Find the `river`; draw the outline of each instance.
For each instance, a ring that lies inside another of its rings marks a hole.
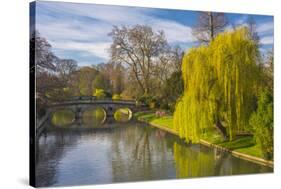
[[[265,173],[273,172],[272,168],[267,167],[237,158],[228,153],[222,152],[200,145],[188,145],[184,141],[173,135],[139,122],[119,123],[112,123],[109,128],[106,122],[97,128],[92,128],[86,127],[83,129],[77,128],[57,127],[53,124],[47,121],[46,130],[37,138],[36,161],[36,183],[37,187],[54,186],[83,185],[92,184],[101,184],[119,182],[126,182],[168,179],[201,177],[210,176]]]

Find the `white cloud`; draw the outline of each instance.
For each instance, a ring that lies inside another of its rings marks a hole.
[[[257,28],[257,32],[261,34],[267,33],[269,32],[273,33],[274,27],[274,26],[273,22],[269,21],[271,22],[266,22],[259,24],[258,24]]]
[[[100,5],[80,3],[68,3],[58,2],[46,3],[42,2],[42,4],[41,8],[48,10],[46,11],[54,12],[58,12],[62,14],[67,14],[75,16],[86,17],[92,18],[92,19],[110,23],[112,24],[116,23],[118,24],[122,23],[123,24],[127,24],[131,22],[138,22],[142,20],[146,19],[146,15],[149,11],[149,9],[145,9],[133,7],[113,6]],[[39,5],[40,7],[40,2]]]
[[[273,36],[267,36],[263,37],[260,39],[260,43],[263,45],[272,45],[274,42]]]
[[[123,25],[130,26],[138,24],[144,24],[152,27],[154,31],[163,30],[169,43],[174,44],[189,44],[194,42],[197,40],[193,37],[191,27],[172,20],[162,18],[153,16],[153,9],[147,9],[131,7],[96,5],[74,3],[44,2],[39,2],[38,5],[37,25],[36,26],[40,33],[49,40],[54,49],[58,52],[62,52],[77,51],[81,60],[81,64],[86,64],[92,61],[91,56],[97,57],[105,61],[109,59],[108,47],[110,47],[111,39],[108,34],[112,29],[113,25],[119,26]],[[257,23],[257,31],[260,37],[261,35],[260,43],[263,45],[269,45],[273,44],[273,22],[271,22]],[[248,16],[244,16],[235,22],[235,25],[245,25]],[[228,25],[226,30],[232,30],[232,26]],[[75,60],[75,53],[72,54]],[[73,58],[71,57],[60,57],[63,58]],[[64,53],[59,53],[63,55]]]
[[[194,42],[195,40],[195,39],[192,34],[192,30],[191,27],[180,24],[174,21],[158,19],[152,19],[150,24],[155,31],[159,30],[163,30],[168,41],[168,42],[172,43],[181,42]]]
[[[86,52],[91,54],[97,57],[107,60],[109,57],[108,50],[110,46],[111,43],[109,42],[104,42],[88,43],[69,41],[63,42],[62,40],[61,42],[55,41],[51,41],[51,45],[55,48],[61,50],[66,50]]]
[[[39,21],[37,25],[37,28],[44,37],[45,35],[48,39],[53,40],[57,39],[60,40],[85,40],[89,41],[94,40],[108,40],[107,33],[112,27],[111,25],[103,23],[86,23],[82,21],[74,20],[70,20],[64,19],[66,20],[53,20],[49,22]]]
[[[38,7],[40,15],[37,15],[37,28],[41,34],[49,40],[54,49],[69,51],[70,50],[79,51],[80,55],[81,55],[83,51],[87,54],[91,54],[104,60],[109,60],[109,54],[107,50],[110,46],[111,38],[107,35],[112,29],[113,25],[121,26],[122,25],[130,26],[138,24],[143,24],[151,26],[154,31],[163,30],[169,43],[185,43],[194,42],[195,40],[192,34],[190,27],[172,20],[157,18],[150,15],[151,11],[150,9],[133,8],[114,6],[110,6],[82,4],[62,3],[50,3],[40,2]],[[61,15],[59,16],[53,16],[55,15]]]
[[[235,20],[235,25],[245,25],[248,18],[248,17],[249,16],[245,15],[243,16],[239,19],[236,21]]]

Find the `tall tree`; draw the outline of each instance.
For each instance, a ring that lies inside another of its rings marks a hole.
[[[75,60],[69,59],[59,59],[56,64],[56,70],[58,73],[60,77],[65,84],[69,81],[70,75],[76,71],[78,67],[77,62]]]
[[[273,132],[274,128],[273,115],[273,92],[266,88],[263,88],[260,93],[258,97],[258,107],[256,111],[251,115],[250,124],[252,126],[252,130],[259,147],[260,147],[264,158],[269,159],[273,159]]]
[[[228,134],[230,141],[234,138],[237,132],[245,131],[249,125],[249,119],[251,114],[255,109],[254,104],[258,90],[262,86],[260,81],[262,76],[257,62],[259,55],[258,46],[250,37],[248,29],[245,27],[234,30],[232,33],[227,32],[219,35],[207,46],[202,46],[191,50],[183,58],[182,72],[184,83],[184,95],[178,101],[174,115],[174,123],[175,129],[179,131],[180,136],[193,142],[198,142],[207,127],[214,125],[223,135],[226,138]]]
[[[77,95],[87,96],[91,96],[94,91],[95,91],[93,87],[93,82],[95,78],[98,74],[98,71],[94,68],[86,66],[84,67],[82,67],[78,70],[72,76],[72,88],[75,90],[80,89],[77,91]]]
[[[249,29],[249,31],[251,38],[255,41],[256,41],[257,44],[259,44],[259,42],[260,38],[259,38],[257,30],[257,26],[255,20],[252,16],[250,16],[247,18],[247,22],[246,23]]]
[[[269,50],[271,51],[268,51],[265,59],[265,63],[263,65],[263,69],[265,74],[266,80],[266,85],[268,89],[269,87],[269,89],[273,95],[274,83],[274,57],[273,50]]]
[[[183,85],[182,75],[181,71],[175,71],[165,82],[162,92],[162,103],[167,104],[168,108],[173,111],[178,98],[182,95],[183,95],[184,83]]]
[[[96,65],[95,67],[110,83],[111,89],[110,91],[115,94],[121,94],[124,89],[124,81],[126,73],[125,72],[125,68],[121,65],[123,64],[113,62],[109,62],[105,64],[104,63]],[[106,88],[105,90],[107,90]]]
[[[197,23],[194,27],[193,30],[193,35],[202,43],[208,43],[215,38],[215,37],[218,33],[222,32],[224,28],[227,24],[227,20],[224,14],[225,13],[207,12],[200,12],[198,18]]]
[[[57,59],[57,57],[53,54],[51,50],[51,46],[49,42],[43,37],[42,37],[38,31],[35,31],[32,35],[30,41],[31,52],[35,52],[35,62],[36,70],[37,72],[45,70],[49,71],[53,71],[55,70],[55,66],[54,63]]]
[[[156,60],[158,60],[161,54],[166,52],[168,47],[163,31],[158,32],[154,32],[151,27],[142,25],[137,25],[133,27],[114,27],[112,31],[109,35],[113,38],[113,43],[111,46],[111,57],[112,61],[117,63],[124,64],[133,74],[143,94],[149,94],[152,87],[151,84],[151,80],[153,71],[153,67],[160,62]]]
[[[107,92],[111,92],[111,88],[113,87],[111,87],[109,78],[105,77],[102,73],[98,73],[92,83],[93,92],[94,91],[98,90],[96,89],[101,89]]]
[[[49,42],[43,37],[42,37],[38,31],[35,31],[31,36],[30,40],[30,44],[31,52],[35,52],[35,61],[34,59],[36,74],[36,100],[37,110],[44,109],[45,104],[46,104],[51,100],[59,95],[55,94],[55,92],[63,86],[59,78],[55,75],[56,69],[56,64],[59,59],[57,58],[51,50],[51,46]],[[32,70],[34,69],[33,67]]]

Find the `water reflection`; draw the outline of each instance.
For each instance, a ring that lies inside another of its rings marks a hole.
[[[122,127],[118,126],[107,129],[87,130],[73,130],[59,131],[53,130],[47,131],[38,139],[37,162],[36,172],[37,178],[37,186],[55,186],[70,185],[93,184],[132,181],[155,180],[177,178],[186,178],[202,176],[230,175],[237,174],[271,172],[271,168],[266,167],[235,158],[229,154],[215,151],[209,148],[198,145],[188,145],[176,137],[162,131],[140,123],[132,123],[125,125],[122,122]]]
[[[53,113],[52,116],[51,121],[53,125],[58,126],[62,126],[60,127],[66,126],[74,122],[75,116],[74,112],[70,111],[72,110],[63,109],[62,110],[58,110]]]
[[[132,113],[130,109],[128,108],[121,108],[117,110],[116,110],[114,114],[114,119],[119,122],[126,122],[130,120],[132,116]]]
[[[48,133],[44,132],[36,142],[36,181],[38,186],[49,186],[53,185],[58,182],[58,174],[57,169],[59,165],[60,159],[62,159],[66,152],[65,148],[69,147],[73,148],[76,144],[80,136],[76,134],[67,134],[61,130],[54,131],[48,131]]]
[[[104,109],[102,108],[94,108],[96,109],[92,109],[86,110],[83,114],[83,120],[84,126],[89,127],[102,127],[102,124],[105,122],[106,118],[106,113]]]
[[[198,145],[189,145],[182,143],[174,142],[174,157],[176,165],[176,170],[177,178],[203,177],[206,176],[231,175],[270,172],[273,170],[267,167],[258,165],[232,156],[228,153],[223,152],[218,150],[214,150],[204,146]]]

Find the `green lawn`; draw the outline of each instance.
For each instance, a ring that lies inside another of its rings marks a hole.
[[[232,141],[221,142],[215,143],[223,147],[230,149],[230,150],[234,150],[243,148],[247,148],[251,147],[255,145],[255,141],[254,141],[252,136],[242,136],[238,137]]]
[[[141,113],[137,113],[136,112],[135,117],[138,119],[148,122],[160,125],[161,126],[166,127],[170,129],[174,128],[173,127],[173,119],[172,115],[163,116],[161,117],[157,117],[154,112],[139,112]]]
[[[233,141],[223,141],[223,139],[220,134],[219,134],[215,128],[210,128],[204,134],[202,139],[214,144],[239,152],[257,157],[263,158],[260,148],[256,145],[253,136],[240,136],[236,137]],[[169,115],[161,117],[156,117],[154,111],[149,111],[151,112],[141,112],[137,113],[134,115],[136,119],[139,119],[148,122],[157,124],[161,126],[166,127],[170,129],[173,129],[173,119],[172,115]]]
[[[222,137],[220,136],[216,130],[217,129],[211,129],[211,131],[207,132],[203,138],[205,140],[209,142],[223,147],[231,150],[243,153],[249,155],[261,158],[263,158],[263,156],[260,148],[255,142],[253,136],[238,136],[232,141],[223,141]]]

